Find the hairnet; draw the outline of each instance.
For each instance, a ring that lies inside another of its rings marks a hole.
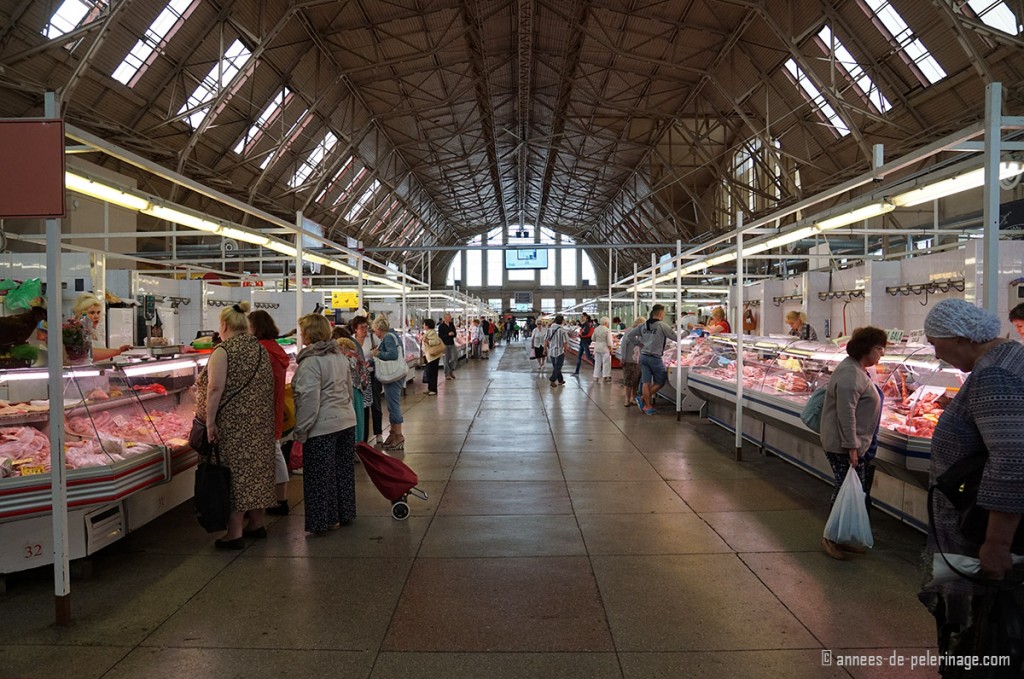
[[[998,317],[986,310],[964,300],[950,299],[939,302],[928,314],[924,323],[925,336],[939,338],[963,337],[977,343],[989,342],[1000,334],[1001,322]]]

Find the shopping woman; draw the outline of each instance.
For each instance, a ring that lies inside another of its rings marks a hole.
[[[960,529],[959,514],[941,493],[935,493],[933,522],[929,534],[928,555],[940,552],[979,558],[981,579],[1001,580],[1007,589],[1024,581],[1024,567],[1011,564],[1011,543],[1021,540],[1024,499],[1021,482],[1024,477],[1024,345],[1001,337],[1001,321],[994,315],[963,300],[944,300],[935,305],[925,319],[924,330],[937,358],[969,374],[951,402],[945,408],[935,428],[931,443],[930,485],[955,464],[971,458],[983,463],[976,505],[988,511],[987,526],[981,537],[964,535]],[[1024,588],[1016,587],[1002,592],[962,579],[943,584],[927,586],[918,596],[937,620],[939,654],[943,657],[964,657],[981,654],[994,646],[986,632],[1007,633],[991,625],[983,625],[984,612],[997,597],[1004,597],[1024,611]],[[975,676],[961,668],[947,667],[943,677]],[[1001,676],[1021,676],[1021,665]]]
[[[226,535],[216,541],[216,548],[238,550],[244,547],[244,537],[265,538],[264,509],[276,504],[274,459],[275,451],[274,378],[270,358],[257,339],[249,333],[248,302],[240,302],[221,310],[219,330],[222,341],[211,353],[207,366],[199,375],[196,385],[196,417],[205,422],[209,441],[214,444],[221,461],[231,470],[231,512]]]
[[[538,367],[538,371],[543,372],[546,359],[546,353],[544,347],[544,342],[546,335],[547,329],[545,324],[539,323],[533,327],[531,335],[531,341],[532,353],[531,358],[535,359]]]
[[[592,336],[592,350],[594,357],[594,381],[611,381],[611,349],[612,339],[609,324],[609,317],[602,317]]]
[[[403,418],[400,404],[401,392],[405,379],[383,384],[384,397],[387,403],[390,427],[388,437],[383,444],[384,450],[403,450],[405,441],[402,431]],[[379,339],[379,346],[372,351],[375,358],[384,361],[392,361],[400,358],[403,354],[401,347],[401,339],[390,327],[388,320],[382,316],[376,316],[371,325],[374,335]]]
[[[272,368],[274,388],[275,432],[275,491],[277,503],[267,508],[267,513],[274,515],[287,515],[289,511],[289,503],[287,497],[287,489],[289,474],[281,445],[285,413],[285,397],[286,373],[289,362],[288,356],[277,342],[279,331],[273,319],[266,311],[258,310],[249,313],[249,324],[251,333],[266,351]]]
[[[381,407],[383,396],[383,389],[381,384],[376,378],[372,351],[376,346],[375,337],[369,332],[369,321],[365,316],[359,315],[350,320],[349,327],[360,354],[365,362],[370,381],[370,386],[362,390],[364,406],[364,423],[363,430],[366,442],[373,446],[382,441],[383,423]]]
[[[437,389],[438,372],[440,359],[444,352],[444,345],[435,328],[435,322],[429,318],[424,320],[422,326],[423,332],[420,339],[421,349],[425,359],[424,378],[427,384],[427,395],[437,395]]]
[[[88,320],[89,336],[92,348],[92,357],[94,361],[101,361],[108,360],[132,348],[130,344],[121,346],[117,349],[108,349],[104,346],[104,342],[99,330],[103,312],[103,305],[99,297],[92,293],[83,293],[77,298],[73,307],[74,318],[84,318]]]
[[[365,361],[358,346],[352,338],[351,333],[345,326],[337,326],[334,330],[333,337],[341,352],[347,359],[349,363],[349,371],[353,385],[352,394],[353,410],[356,418],[355,441],[362,441],[365,435],[364,406],[364,392],[370,388],[370,375]],[[358,459],[354,461],[358,463]]]
[[[291,382],[296,405],[296,423],[293,436],[302,446],[303,460],[303,490],[306,532],[318,535],[353,521],[356,515],[355,489],[353,472],[356,418],[352,403],[352,384],[348,362],[333,339],[330,323],[321,314],[309,314],[299,318],[299,331],[304,347],[297,356],[298,365]]]
[[[785,321],[790,328],[789,335],[796,337],[802,340],[817,341],[818,337],[814,328],[807,323],[807,318],[806,314],[800,311],[791,310],[785,315]]]
[[[821,415],[820,435],[822,446],[834,475],[834,487],[829,506],[834,503],[849,469],[853,467],[859,475],[868,503],[875,469],[873,464],[882,405],[882,394],[868,373],[868,369],[877,364],[884,355],[887,339],[886,331],[873,327],[855,329],[846,347],[848,357],[839,363],[833,373],[827,387]],[[821,544],[824,551],[833,558],[843,560],[847,551],[864,551],[860,548],[836,543],[823,537]]]
[[[635,405],[639,390],[642,372],[640,366],[640,353],[644,343],[641,334],[641,328],[645,323],[646,319],[641,316],[635,319],[631,328],[624,334],[620,343],[620,350],[623,373],[624,395],[625,399],[624,406],[629,407]]]

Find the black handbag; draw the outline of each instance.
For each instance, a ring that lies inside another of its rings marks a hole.
[[[197,466],[195,474],[194,496],[196,516],[201,526],[209,533],[226,530],[231,510],[230,494],[231,490],[231,469],[222,463],[216,446],[211,446],[212,450]]]
[[[959,527],[961,534],[971,542],[980,545],[985,542],[988,519],[988,510],[977,505],[977,498],[988,456],[980,455],[965,458],[958,461],[937,477],[933,488],[947,498],[959,515]],[[1012,553],[1024,553],[1024,525],[1023,523],[1014,536],[1011,547]]]

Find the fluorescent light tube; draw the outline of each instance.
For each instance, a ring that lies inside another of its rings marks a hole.
[[[982,186],[984,182],[984,168],[979,168],[954,177],[943,179],[893,197],[890,202],[900,207],[906,207],[913,206],[945,197],[964,191]],[[1024,163],[1012,161],[999,163],[999,179],[1008,179],[1024,173]]]
[[[817,228],[821,231],[829,230],[837,228],[885,214],[895,209],[895,204],[888,202],[881,202],[877,203],[872,203],[850,211],[817,222]]]
[[[268,242],[263,246],[268,249],[294,258],[296,254],[296,250],[294,246],[277,240],[268,239]]]
[[[149,201],[145,199],[115,188],[66,171],[65,176],[65,184],[67,189],[85,195],[113,204],[133,210],[144,210],[150,206]]]
[[[258,245],[266,245],[271,241],[268,237],[245,230],[239,229],[232,227],[225,226],[220,229],[220,235],[229,238],[233,238],[241,241]]]
[[[787,233],[781,234],[769,240],[765,243],[768,249],[774,249],[807,238],[814,236],[818,231],[814,226],[806,226]]]
[[[211,233],[218,233],[223,229],[221,225],[201,217],[172,208],[159,205],[153,205],[147,209],[139,210],[143,213],[184,226]]]
[[[127,376],[132,377],[183,369],[194,369],[197,364],[197,360],[189,358],[170,361],[157,361],[144,363],[124,365],[120,367],[121,371]]]

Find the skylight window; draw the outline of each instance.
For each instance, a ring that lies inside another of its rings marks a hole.
[[[316,172],[337,143],[338,139],[332,132],[327,131],[323,140],[319,143],[302,163],[294,175],[289,182],[290,188],[296,188],[302,184],[315,172]]]
[[[946,73],[920,40],[916,36],[897,11],[893,8],[888,0],[862,0],[884,27],[887,32],[889,40],[899,47],[925,85],[932,85],[946,77]]]
[[[349,156],[339,171],[335,175],[331,181],[321,192],[317,198],[317,202],[323,201],[321,200],[336,187],[344,174],[351,166],[354,160],[354,156]]]
[[[342,192],[332,205],[333,208],[348,198],[359,182],[363,178],[367,172],[367,168],[363,167],[359,171]]]
[[[43,28],[41,33],[50,39],[55,39],[95,20],[108,5],[108,0],[65,0],[60,5],[49,21]]]
[[[967,5],[974,14],[988,26],[1012,35],[1020,34],[1020,27],[1012,10],[1003,1],[983,0],[968,0]]]
[[[891,108],[891,104],[874,83],[854,57],[831,31],[830,27],[826,24],[819,33],[818,37],[825,51],[834,55],[836,61],[874,109],[880,113],[884,113]]]
[[[308,116],[309,110],[305,109],[288,131],[279,147],[272,152],[266,154],[260,164],[260,168],[265,170],[274,158],[280,157],[283,152],[292,144],[299,134],[309,123],[314,117]]]
[[[362,209],[373,197],[380,186],[380,181],[375,179],[368,188],[356,202],[345,216],[346,221],[352,221],[353,217],[359,213]]]
[[[233,149],[237,154],[246,155],[251,151],[254,144],[278,118],[283,107],[293,97],[291,92],[286,86],[271,101],[241,139],[236,144]]]
[[[797,85],[801,88],[812,104],[829,122],[839,137],[843,137],[849,134],[850,130],[827,101],[824,96],[810,80],[804,71],[796,63],[791,57],[785,64],[787,70],[793,78]]]
[[[145,71],[165,45],[167,44],[198,4],[198,0],[171,0],[160,13],[112,74],[113,79],[133,88]]]
[[[250,52],[239,40],[235,40],[227,49],[222,59],[213,68],[179,110],[177,115],[182,115],[189,111],[185,118],[193,130],[199,127],[210,111],[209,105],[221,89],[229,85],[242,70],[251,56]]]

